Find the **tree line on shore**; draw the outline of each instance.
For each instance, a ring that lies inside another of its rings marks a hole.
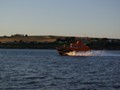
[[[16,35],[6,36],[0,37],[0,48],[13,48],[11,49],[15,48],[15,49],[17,48],[22,49],[20,48],[25,49],[55,49],[57,47],[65,44],[68,45],[71,43],[78,41],[76,40],[81,40],[92,49],[97,50],[105,49],[108,50],[120,50],[120,39],[116,39],[102,38],[98,38],[82,37],[72,37],[68,36],[70,37],[66,36],[29,36],[26,34],[27,35],[18,34],[14,34]]]

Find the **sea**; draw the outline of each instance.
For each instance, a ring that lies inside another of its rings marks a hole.
[[[119,50],[115,51],[109,50],[110,51],[105,50],[97,51],[98,50],[85,53],[77,53],[67,54],[70,56],[60,56],[56,50],[34,49],[0,49],[0,90],[120,90],[120,52]]]

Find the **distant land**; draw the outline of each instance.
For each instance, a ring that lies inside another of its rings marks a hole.
[[[16,35],[6,36],[1,36],[0,39],[0,48],[8,49],[6,48],[15,49],[55,49],[57,47],[65,44],[68,45],[73,42],[76,42],[77,40],[81,40],[92,49],[95,50],[103,50],[101,49],[110,50],[120,50],[120,39],[103,38],[87,37],[76,37],[72,36],[74,37],[68,36],[54,36],[50,35],[42,36],[29,36],[26,34],[27,35],[19,34],[14,34]]]

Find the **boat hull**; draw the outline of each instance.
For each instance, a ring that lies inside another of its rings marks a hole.
[[[70,51],[63,48],[57,48],[58,53],[63,56],[66,56],[69,51],[70,53]]]

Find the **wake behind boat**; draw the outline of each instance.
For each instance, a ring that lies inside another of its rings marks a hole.
[[[77,52],[86,52],[91,50],[90,47],[89,47],[86,45],[81,41],[77,41],[76,43],[70,43],[70,45],[68,46],[64,45],[60,47],[58,47],[56,48],[59,54],[62,55],[69,55],[67,53],[74,51]]]

